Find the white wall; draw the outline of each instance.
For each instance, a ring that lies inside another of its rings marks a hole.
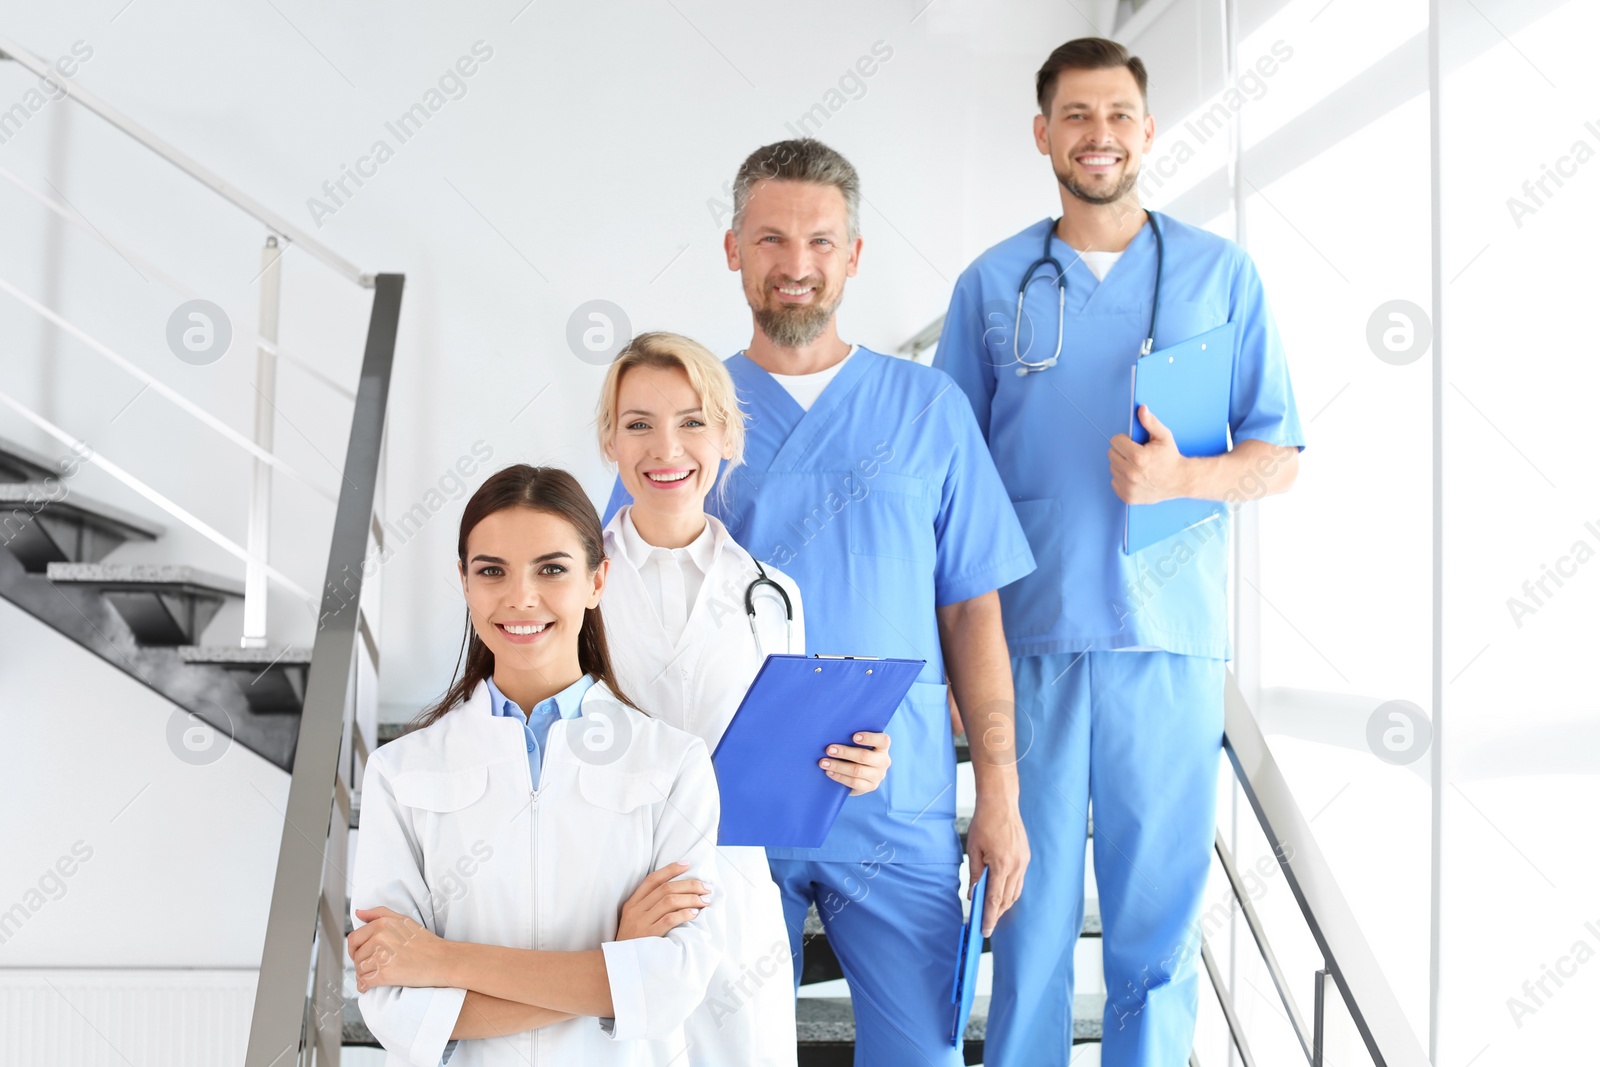
[[[241,746],[233,744],[214,762],[198,766],[178,759],[167,737],[176,708],[122,671],[0,600],[0,677],[5,680],[3,765],[0,769],[0,917],[0,968],[255,967],[259,962],[288,786],[288,776]]]

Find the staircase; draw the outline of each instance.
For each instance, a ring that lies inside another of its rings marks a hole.
[[[158,542],[166,531],[160,526],[76,491],[65,477],[76,460],[70,454],[54,459],[0,438],[0,583],[0,596],[152,688],[221,735],[256,752],[287,772],[291,770],[310,651],[286,647],[246,648],[200,645],[205,629],[226,602],[243,598],[243,582],[180,564],[134,564],[109,561],[119,547],[131,541]]]

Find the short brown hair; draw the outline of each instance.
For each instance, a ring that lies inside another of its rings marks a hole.
[[[1067,70],[1092,70],[1122,67],[1131,71],[1139,90],[1142,104],[1148,110],[1146,68],[1140,59],[1131,55],[1123,45],[1107,38],[1087,37],[1070,41],[1056,48],[1047,59],[1036,75],[1036,89],[1038,104],[1042,114],[1049,115],[1058,74]]]

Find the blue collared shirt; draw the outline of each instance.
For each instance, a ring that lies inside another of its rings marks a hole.
[[[517,704],[504,696],[491,678],[486,680],[494,714],[523,721],[528,760],[533,788],[539,787],[543,754],[551,725],[557,717],[570,720],[579,717],[582,699],[594,682],[590,675],[586,675],[555,695],[536,704],[529,715],[525,715]]]

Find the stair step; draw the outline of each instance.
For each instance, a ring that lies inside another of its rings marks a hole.
[[[186,664],[175,647],[141,646],[113,603],[97,587],[84,583],[50,581],[46,574],[29,573],[13,554],[0,550],[0,598],[150,690],[286,772],[292,769],[299,724],[298,717],[256,714],[233,681],[216,667]],[[173,749],[186,762],[204,761],[205,754]],[[206,750],[220,756],[226,749]]]
[[[60,586],[68,584],[94,588],[108,600],[127,624],[138,644],[149,646],[192,646],[227,598],[242,598],[245,589],[241,581],[180,564],[50,563],[45,571],[49,581]]]
[[[0,481],[0,545],[10,550],[30,573],[44,573],[52,563],[96,563],[125,541],[157,539],[164,529],[120,508],[67,493],[62,483],[44,484],[34,481]]]
[[[63,456],[59,460],[5,439],[0,439],[0,482],[36,482],[61,478],[69,468],[62,465],[74,462]]]
[[[796,1017],[798,1042],[801,1049],[851,1048],[855,1038],[853,1009],[849,998],[822,998],[802,997],[797,1000]],[[1102,1035],[1105,998],[1103,994],[1081,994],[1074,997],[1073,1024],[1073,1040],[1074,1044],[1099,1041]],[[342,1027],[344,1046],[379,1047],[360,1013],[357,997],[351,996],[345,999]],[[989,997],[981,996],[976,998],[964,1037],[967,1056],[979,1055],[985,1038]]]
[[[232,646],[191,646],[180,646],[177,651],[184,663],[219,667],[231,677],[254,711],[266,714],[299,714],[302,709],[312,652],[309,648],[291,646],[278,648],[243,648]]]
[[[797,1002],[797,1028],[800,1045],[853,1045],[855,1035],[852,1003],[848,998],[822,998],[800,997]],[[1073,1024],[1073,1043],[1101,1040],[1105,998],[1104,994],[1081,994],[1074,997]],[[980,1047],[985,1038],[989,996],[978,996],[975,1001],[965,1033],[969,1054],[975,1042]]]

